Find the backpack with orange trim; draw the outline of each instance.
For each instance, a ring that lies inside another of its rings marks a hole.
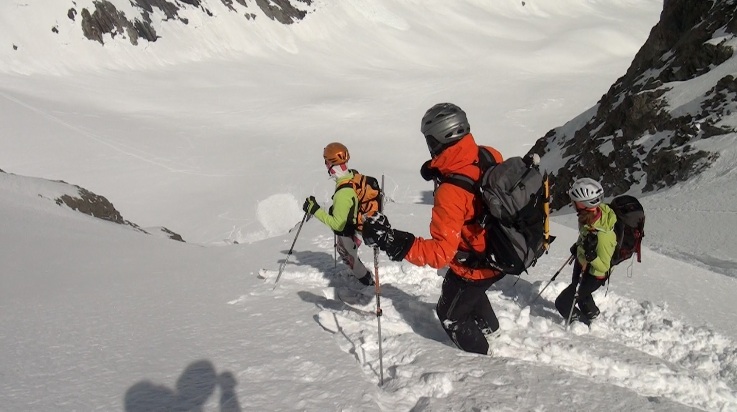
[[[382,200],[383,195],[381,191],[381,187],[378,180],[374,177],[361,174],[356,169],[349,169],[353,174],[353,178],[337,187],[336,191],[342,188],[350,185],[355,190],[358,200],[358,214],[356,224],[356,229],[361,232],[363,225],[364,217],[369,216],[381,210]]]

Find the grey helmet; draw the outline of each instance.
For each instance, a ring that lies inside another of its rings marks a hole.
[[[466,114],[461,108],[451,103],[440,103],[435,105],[426,112],[422,119],[421,127],[421,131],[425,137],[429,149],[432,156],[436,156],[446,148],[454,143],[458,141],[470,132],[470,126],[467,119]]]
[[[593,208],[599,205],[603,198],[603,188],[600,183],[590,178],[580,178],[574,182],[568,193],[572,201],[579,202],[588,208]]]

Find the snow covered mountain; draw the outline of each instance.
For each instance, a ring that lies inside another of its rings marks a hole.
[[[105,35],[109,34],[114,40],[116,36],[129,39],[133,45],[138,45],[139,38],[154,43],[159,37],[153,24],[152,15],[164,14],[166,22],[172,21],[186,25],[189,25],[189,18],[184,16],[194,13],[196,17],[205,18],[215,18],[214,12],[209,9],[206,1],[197,0],[165,1],[137,0],[129,5],[133,7],[133,16],[128,16],[108,0],[93,1],[91,9],[84,7],[78,10],[76,6],[69,9],[67,15],[72,21],[76,21],[78,14],[81,20],[79,23],[86,38],[104,44]],[[254,20],[257,16],[254,9],[258,8],[266,17],[284,24],[290,24],[304,18],[308,11],[297,8],[287,0],[259,0],[247,2],[243,0],[219,0],[230,12],[241,15],[247,20]],[[294,0],[295,4],[303,7],[311,4],[312,0]],[[51,30],[58,33],[58,26]],[[198,16],[199,12],[205,16]]]
[[[0,40],[3,44],[0,53],[0,71],[53,73],[88,68],[92,65],[110,68],[150,66],[196,60],[206,56],[219,56],[224,53],[250,51],[282,47],[278,38],[290,31],[279,27],[301,20],[316,8],[311,0],[98,0],[64,0],[47,2],[33,2],[11,1],[0,5],[2,24],[0,28]]]
[[[579,176],[588,176],[602,181],[607,192],[613,196],[630,191],[634,193],[655,191],[691,179],[710,167],[725,149],[733,147],[737,138],[737,57],[733,53],[737,44],[736,4],[731,0],[690,1],[686,0],[667,0],[659,20],[635,57],[625,75],[618,79],[596,105],[562,126],[552,130],[539,140],[531,151],[542,155],[544,167],[552,172],[558,181],[567,182]],[[568,203],[565,183],[553,188],[553,207],[558,208]]]
[[[138,225],[125,219],[108,199],[76,185],[71,185],[62,181],[49,181],[45,179],[8,174],[0,169],[0,177],[2,189],[5,196],[16,197],[20,200],[27,198],[38,198],[46,200],[59,206],[63,206],[72,210],[103,220],[122,225],[128,226],[142,233],[162,235],[174,240],[183,241],[181,236],[164,227],[150,228],[142,228]]]
[[[290,9],[284,1],[13,0],[0,3],[0,168],[0,257],[0,409],[12,411],[383,411],[737,411],[737,246],[731,236],[737,228],[737,156],[730,133],[701,140],[698,149],[721,154],[709,168],[683,182],[642,195],[648,218],[643,263],[621,263],[610,284],[595,295],[603,314],[591,328],[576,323],[567,333],[552,303],[569,282],[570,266],[533,302],[563,262],[576,235],[574,217],[564,208],[552,218],[553,247],[526,276],[505,278],[487,292],[504,329],[490,357],[463,353],[451,344],[433,313],[442,280],[435,269],[377,259],[381,284],[381,340],[372,292],[359,294],[345,266],[335,261],[332,233],[313,218],[297,231],[303,198],[313,195],[326,207],[334,190],[322,163],[322,147],[337,139],[351,149],[351,166],[386,180],[387,213],[394,227],[427,237],[431,188],[417,173],[428,152],[418,128],[423,111],[437,102],[452,101],[467,110],[476,139],[510,156],[524,154],[545,131],[582,113],[625,71],[664,8],[660,0],[460,0],[290,1],[292,24],[283,24],[274,13]],[[112,220],[137,222],[121,225],[71,210],[101,201],[94,191],[115,204]],[[143,234],[136,226],[164,236],[157,226],[173,227],[188,243]],[[698,83],[690,83],[683,96],[704,94]],[[373,264],[373,251],[360,247],[361,260]],[[557,149],[551,145],[544,160],[550,163]]]

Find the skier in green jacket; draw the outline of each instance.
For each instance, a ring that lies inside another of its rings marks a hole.
[[[590,178],[581,178],[574,183],[569,191],[569,196],[577,212],[579,225],[579,234],[577,242],[571,247],[571,252],[575,257],[571,284],[559,294],[555,302],[556,309],[567,321],[572,306],[576,302],[578,307],[573,310],[571,321],[577,320],[587,324],[600,315],[600,311],[591,294],[605,283],[611,267],[612,256],[615,250],[617,241],[614,226],[617,220],[615,213],[608,205],[602,203],[603,195],[603,189],[600,183]],[[577,286],[578,288],[578,299],[574,303]]]
[[[334,142],[327,145],[324,149],[323,155],[328,173],[336,182],[336,190],[332,198],[333,204],[327,212],[321,208],[314,196],[307,197],[302,208],[307,213],[313,215],[332,230],[336,236],[336,247],[344,263],[349,266],[353,274],[360,283],[366,286],[374,286],[374,281],[371,273],[361,261],[358,255],[358,247],[362,241],[356,236],[359,200],[353,186],[347,183],[353,178],[353,173],[347,168],[347,162],[350,157],[348,150],[342,143]]]

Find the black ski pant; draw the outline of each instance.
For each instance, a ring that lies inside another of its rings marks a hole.
[[[576,308],[574,310],[572,319],[576,319],[582,315],[589,319],[592,314],[600,312],[591,294],[604,284],[605,280],[598,279],[587,272],[582,274],[582,267],[576,258],[574,265],[572,276],[572,283],[558,295],[555,301],[556,308],[563,318],[567,320],[574,302],[576,288],[582,275],[583,277],[579,290],[579,295]]]
[[[437,314],[443,328],[457,347],[468,352],[483,354],[487,354],[489,347],[484,332],[490,333],[499,329],[499,322],[486,294],[486,290],[503,276],[491,279],[476,281],[470,281],[460,277],[449,269],[442,284],[441,294],[436,309]]]

